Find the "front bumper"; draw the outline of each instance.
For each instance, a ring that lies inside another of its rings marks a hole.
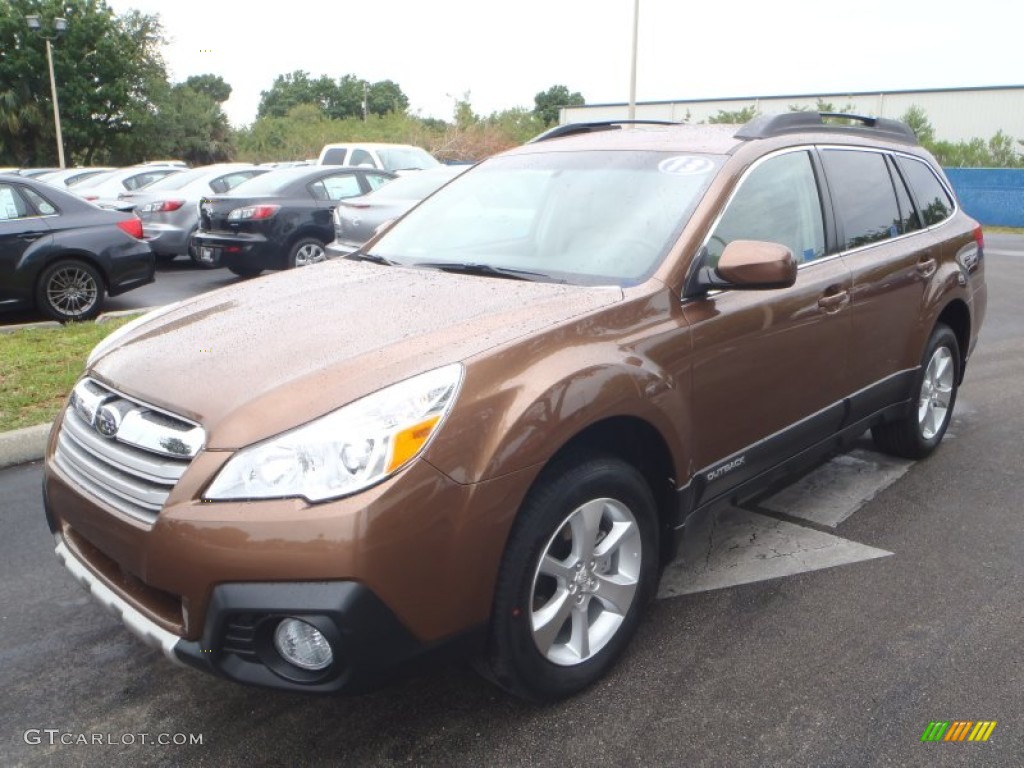
[[[336,239],[325,246],[325,251],[328,258],[343,258],[358,250],[361,244],[353,243]]]
[[[240,683],[284,690],[325,693],[369,689],[387,677],[389,672],[424,654],[428,647],[420,643],[367,587],[352,581],[221,584],[215,587],[208,609],[203,638],[191,642],[157,625],[97,577],[58,534],[55,552],[60,562],[101,605],[118,618],[132,634],[176,664],[190,666]],[[312,673],[289,664],[276,651],[271,638],[279,620],[289,617],[299,618],[317,627],[331,642],[334,659],[329,668]]]

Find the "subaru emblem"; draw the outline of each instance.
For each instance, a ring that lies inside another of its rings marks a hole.
[[[120,426],[121,419],[121,415],[118,410],[111,406],[107,405],[102,407],[96,415],[95,423],[95,427],[98,432],[105,437],[112,438],[116,436]]]

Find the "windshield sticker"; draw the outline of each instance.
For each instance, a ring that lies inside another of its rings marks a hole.
[[[658,166],[658,170],[663,173],[677,175],[700,175],[708,173],[713,170],[714,166],[711,160],[703,157],[693,156],[676,156],[661,161]]]

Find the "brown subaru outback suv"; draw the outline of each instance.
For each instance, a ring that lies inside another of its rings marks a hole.
[[[960,208],[944,175],[906,126],[887,120],[795,113],[761,117],[742,127],[607,123],[563,126],[478,165],[441,189],[349,258],[239,284],[140,318],[98,346],[53,430],[46,460],[45,501],[59,560],[129,628],[171,659],[240,682],[296,691],[358,690],[439,648],[470,647],[485,674],[511,692],[537,700],[567,696],[598,679],[627,645],[667,563],[694,522],[836,452],[869,429],[881,449],[918,459],[942,440],[985,311],[982,230]]]

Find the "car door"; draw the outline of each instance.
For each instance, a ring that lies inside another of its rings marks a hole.
[[[25,263],[26,252],[50,234],[50,227],[45,217],[31,205],[20,185],[0,181],[0,306],[31,302],[33,286],[36,275],[30,264]]]
[[[781,243],[789,248],[799,264],[795,284],[788,288],[761,291],[724,290],[685,300],[683,310],[692,333],[692,442],[696,472],[694,490],[697,504],[711,499],[833,433],[841,423],[848,365],[850,273],[841,258],[827,249],[826,226],[820,183],[820,167],[809,147],[770,155],[752,166],[743,177],[706,238],[702,263],[713,267],[727,244],[738,239]]]
[[[326,175],[311,183],[309,187],[314,199],[313,224],[316,229],[317,235],[325,243],[331,242],[334,238],[333,211],[340,200],[365,194],[366,188],[365,183],[360,181],[360,174],[350,169]]]
[[[937,242],[922,226],[902,178],[889,153],[860,148],[823,147],[820,151],[830,190],[843,259],[852,273],[850,386],[852,397],[851,421],[862,418],[903,397],[910,388],[911,368],[917,364],[921,351],[909,344],[919,323],[922,304],[937,266]]]

